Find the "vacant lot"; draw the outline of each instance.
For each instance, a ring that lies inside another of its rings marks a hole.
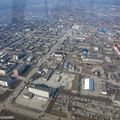
[[[14,113],[10,111],[4,109],[4,110],[1,111],[0,115],[1,117],[5,116],[5,117],[9,116],[13,116],[15,118],[12,120],[38,120],[36,119],[31,118],[18,114]],[[9,120],[8,118],[7,120]]]

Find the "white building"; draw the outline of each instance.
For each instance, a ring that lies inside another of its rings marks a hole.
[[[107,95],[107,91],[106,84],[107,83],[103,82],[101,84],[102,89],[101,94],[103,95]]]
[[[28,91],[31,93],[32,93],[41,98],[44,100],[48,100],[51,94],[51,88],[50,88],[47,86],[43,84],[32,84],[28,87]]]
[[[54,57],[55,60],[59,61],[63,61],[64,55],[61,53],[55,53],[53,57]]]
[[[96,51],[96,53],[99,49],[99,47],[94,47],[94,51]]]
[[[86,78],[82,80],[85,80],[83,81],[84,85],[84,90],[88,90],[93,91],[95,90],[94,82],[95,81],[88,78]]]

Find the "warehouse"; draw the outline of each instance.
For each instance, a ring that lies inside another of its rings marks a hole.
[[[52,92],[51,88],[43,84],[32,84],[28,87],[28,91],[33,94],[34,94],[39,97],[43,99],[44,100],[48,100],[52,93]]]
[[[16,80],[13,78],[0,76],[0,85],[7,87],[8,87],[15,83]]]
[[[103,59],[91,57],[86,57],[88,58],[84,57],[82,59],[84,63],[93,64],[101,64],[105,61]]]
[[[93,91],[95,90],[94,82],[95,81],[88,78],[85,78],[83,84],[84,82],[84,90],[88,90]]]

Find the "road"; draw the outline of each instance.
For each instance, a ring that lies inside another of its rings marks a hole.
[[[33,76],[35,74],[38,68],[36,66],[35,69],[34,67],[30,73],[29,73],[25,79],[25,80],[22,80],[22,81],[19,85],[14,91],[8,98],[8,99],[5,100],[4,103],[0,103],[0,110],[4,109],[5,108],[13,112],[18,113],[29,116],[29,117],[31,116],[33,118],[39,118],[39,116],[43,114],[42,112],[38,113],[30,110],[19,107],[16,106],[12,104],[12,102],[14,99],[15,98],[19,95],[24,88],[26,84],[27,83],[32,81],[31,80],[31,78],[30,80],[31,76]],[[64,42],[64,41],[67,35],[68,37],[69,33],[68,31],[62,38],[58,40],[58,41],[47,54],[43,57],[41,61],[37,63],[37,66],[41,66],[50,56],[54,51],[58,45],[59,45]],[[45,120],[49,120],[51,118],[53,120],[58,120],[58,117],[56,116],[51,115],[47,113],[44,113],[45,117],[41,119]],[[60,119],[63,120],[65,119]],[[26,83],[24,82],[26,81]]]

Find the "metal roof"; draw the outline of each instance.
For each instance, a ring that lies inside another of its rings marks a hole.
[[[95,87],[94,84],[94,80],[90,80],[89,78],[85,78],[87,79],[83,79],[85,80],[84,84],[84,88],[85,90],[89,90],[94,91]]]
[[[31,84],[30,87],[33,88],[40,90],[46,91],[49,92],[50,91],[50,87],[46,86],[48,85],[40,84]]]

